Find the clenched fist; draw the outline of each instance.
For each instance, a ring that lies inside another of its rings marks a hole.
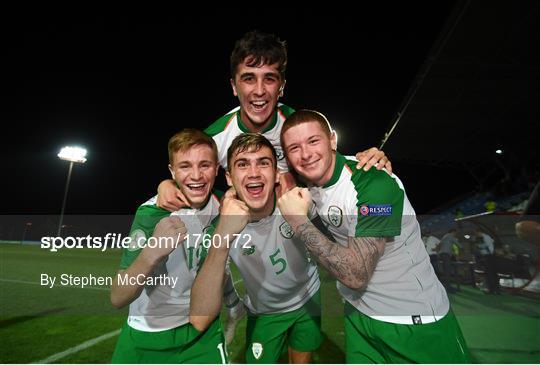
[[[248,206],[242,201],[238,199],[236,192],[234,188],[230,188],[225,194],[220,206],[220,217],[217,231],[222,234],[236,234],[241,232],[249,222],[250,215]]]
[[[147,246],[144,248],[143,253],[151,262],[157,263],[165,258],[180,244],[186,239],[187,229],[183,221],[177,216],[164,217],[156,226],[152,238],[147,241]]]
[[[289,172],[280,172],[279,175],[279,184],[275,186],[276,195],[278,198],[293,188],[297,186],[296,181],[293,175]]]
[[[281,212],[284,217],[294,230],[300,225],[304,223],[308,220],[307,216],[311,203],[312,205],[311,196],[307,188],[302,188],[296,187],[282,195],[278,201],[278,206]]]

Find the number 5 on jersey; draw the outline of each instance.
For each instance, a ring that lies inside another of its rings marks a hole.
[[[282,273],[286,269],[287,265],[287,263],[285,259],[281,257],[277,258],[275,257],[280,253],[280,249],[278,248],[274,253],[269,256],[271,262],[273,266],[280,266],[280,270],[276,271],[276,275],[278,275]]]

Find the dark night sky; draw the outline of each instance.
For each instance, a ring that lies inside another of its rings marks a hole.
[[[276,33],[289,44],[288,82],[283,102],[293,107],[317,109],[325,113],[340,134],[340,149],[347,154],[377,145],[450,13],[454,2],[439,1],[419,5],[388,3],[355,9],[323,9],[298,12],[260,15],[232,10],[224,13],[171,15],[165,11],[161,14],[124,16],[80,14],[68,17],[58,15],[14,17],[8,25],[9,36],[4,46],[9,67],[4,88],[8,93],[2,112],[4,128],[2,150],[3,161],[4,213],[21,214],[59,214],[68,165],[55,156],[63,145],[78,144],[89,149],[88,162],[75,168],[70,186],[66,214],[129,214],[154,193],[160,180],[168,177],[166,143],[172,134],[184,127],[205,127],[237,104],[229,85],[229,55],[235,40],[253,28]],[[429,210],[449,197],[434,198],[440,186],[434,187],[433,191],[415,195],[414,182],[426,178],[418,175],[419,169],[408,169],[396,162],[396,171],[403,179],[411,200],[419,212]],[[466,180],[462,185],[454,183],[449,198],[473,186]]]

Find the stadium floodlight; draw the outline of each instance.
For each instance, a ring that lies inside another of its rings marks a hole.
[[[72,162],[81,163],[83,163],[87,161],[86,156],[87,152],[86,149],[78,147],[73,147],[67,146],[62,148],[58,155],[59,158],[65,160]]]
[[[67,146],[62,148],[58,155],[59,158],[63,160],[70,161],[67,179],[65,189],[62,206],[59,223],[58,227],[57,236],[60,236],[62,228],[63,219],[65,208],[67,195],[74,163],[84,163],[87,161],[86,156],[87,152],[86,149],[78,147]]]
[[[501,155],[499,154],[503,154],[503,151],[501,149],[497,149],[495,152],[495,153]]]

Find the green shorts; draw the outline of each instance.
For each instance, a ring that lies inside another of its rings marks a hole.
[[[223,337],[220,318],[218,317],[205,332],[201,333],[194,328],[190,323],[168,330],[156,332],[147,332],[134,329],[126,323],[122,329],[111,362],[116,363],[210,363],[225,364],[229,362]]]
[[[321,344],[323,339],[321,331],[321,318],[320,293],[318,290],[309,301],[300,308],[291,312],[275,314],[256,315],[249,315],[248,318],[246,333],[246,363],[276,363],[284,350],[286,341],[288,342],[288,346],[294,350],[304,352],[310,352],[316,350]]]
[[[439,321],[425,324],[413,325],[389,323],[373,319],[357,310],[346,301],[345,306],[345,329],[346,359],[347,363],[471,363],[469,352],[456,318],[451,310]]]

